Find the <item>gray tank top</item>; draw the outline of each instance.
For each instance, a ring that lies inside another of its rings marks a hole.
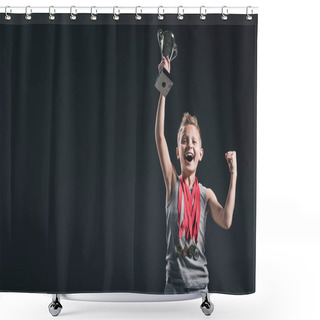
[[[207,213],[206,210],[207,205],[206,188],[199,183],[200,191],[200,221],[197,247],[199,255],[197,260],[184,254],[184,252],[177,254],[177,247],[180,241],[182,247],[195,245],[195,240],[193,239],[186,240],[184,231],[179,241],[179,231],[178,210],[179,192],[180,178],[178,176],[172,196],[169,202],[166,206],[166,235],[167,243],[166,266],[166,281],[171,284],[190,289],[200,289],[204,288],[208,285],[209,281],[208,271],[206,266],[207,262],[205,255],[205,233]],[[184,207],[183,194],[182,196],[181,220],[181,224],[184,217]]]

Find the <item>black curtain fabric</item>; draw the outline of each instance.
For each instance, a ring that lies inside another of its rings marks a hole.
[[[220,203],[224,206],[230,179],[230,174],[224,155],[229,149],[237,151],[238,173],[236,202],[232,227],[228,230],[221,229],[208,215],[206,230],[206,254],[210,279],[209,292],[240,294],[255,292],[256,140],[256,90],[257,16],[251,21],[246,20],[244,15],[229,15],[227,22],[220,19],[220,15],[208,15],[206,21],[201,21],[198,15],[187,15],[181,22],[173,15],[168,15],[160,22],[155,15],[144,15],[142,21],[136,21],[133,15],[121,15],[119,21],[113,21],[112,15],[98,16],[98,21],[90,21],[89,15],[79,14],[76,21],[71,21],[68,15],[57,15],[55,21],[50,21],[47,14],[34,14],[31,21],[26,21],[23,15],[13,15],[12,21],[6,21],[1,13],[0,21],[0,291],[64,293],[79,292],[118,292],[163,293],[165,281],[166,230],[165,189],[154,137],[155,119],[159,93],[154,87],[160,55],[156,34],[159,28],[174,32],[180,54],[172,63],[171,75],[174,85],[166,100],[165,132],[172,161],[180,175],[180,167],[175,155],[177,132],[183,113],[187,111],[197,116],[201,130],[204,153],[204,157],[198,168],[197,177],[202,184],[213,189]]]

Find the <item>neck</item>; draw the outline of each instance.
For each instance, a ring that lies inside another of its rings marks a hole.
[[[184,173],[182,173],[184,179],[189,189],[193,187],[195,180],[195,176],[196,178],[195,172],[190,175],[188,175]]]

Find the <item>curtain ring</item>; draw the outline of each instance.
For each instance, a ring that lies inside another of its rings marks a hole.
[[[12,12],[12,9],[11,11],[10,6],[6,6],[5,9],[5,20],[9,21],[10,19],[11,21],[11,16],[8,14]]]
[[[223,6],[221,12],[221,19],[223,20],[227,20],[228,18],[228,10],[227,6]]]
[[[136,6],[135,11],[135,19],[137,20],[141,20],[142,18],[142,16],[138,14],[138,7],[140,10],[140,14],[142,14],[142,10],[141,6]]]
[[[49,20],[55,20],[55,11],[54,6],[50,6],[49,9]]]
[[[118,7],[119,6],[115,6],[113,9],[113,20],[117,20],[115,21],[119,20],[120,11]],[[117,9],[117,14],[116,12]]]
[[[205,6],[201,6],[200,9],[200,18],[201,20],[205,20],[206,19],[207,11],[206,7]]]
[[[179,6],[178,9],[178,14],[177,19],[179,20],[183,20],[184,18],[184,10],[183,6]]]
[[[30,6],[27,6],[25,9],[25,19],[29,21],[30,19],[31,21],[32,16],[31,18],[32,10]]]
[[[251,6],[248,6],[246,9],[246,18],[249,22],[250,21],[253,19],[252,14],[253,14],[253,10]],[[249,13],[249,9],[251,9],[250,15]]]
[[[77,19],[76,14],[77,16],[77,10],[75,6],[72,6],[70,9],[70,18],[71,20],[75,20]]]
[[[97,14],[98,12],[95,6],[93,6],[92,8],[91,6],[90,18],[92,21],[96,21],[97,19]],[[93,11],[95,8],[95,14]]]
[[[158,20],[164,20],[164,11],[165,13],[163,6],[159,6],[158,9]],[[162,8],[162,14],[160,14],[160,8]]]

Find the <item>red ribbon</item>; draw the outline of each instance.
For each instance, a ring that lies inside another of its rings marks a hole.
[[[190,193],[189,189],[182,175],[180,176],[179,197],[178,209],[179,229],[179,237],[180,239],[185,229],[185,236],[186,240],[192,239],[194,237],[197,244],[198,238],[200,219],[200,189],[198,180],[195,176],[195,180],[192,192]],[[184,219],[181,225],[181,218],[182,196],[182,192],[184,196]]]

